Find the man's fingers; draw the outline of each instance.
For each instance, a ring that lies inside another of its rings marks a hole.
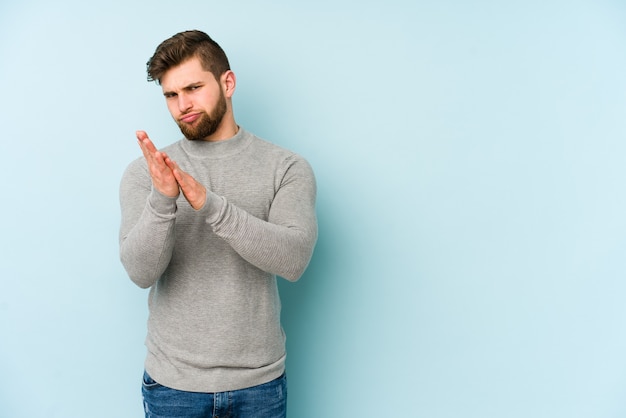
[[[136,136],[140,147],[144,156],[149,164],[153,161],[154,157],[152,156],[154,151],[150,149],[149,145],[151,142],[148,137],[145,131],[137,131]]]
[[[201,184],[192,176],[181,169],[176,162],[169,158],[165,153],[161,153],[166,166],[169,168],[186,199],[194,209],[198,210],[203,207],[206,199],[206,188]]]
[[[152,152],[156,151],[156,149],[145,131],[136,131],[136,136],[142,150],[146,150],[150,152]]]
[[[167,154],[163,153],[163,158],[165,163],[172,171],[179,168],[176,162],[171,159]]]
[[[139,141],[141,141],[146,138],[148,138],[148,136],[146,132],[141,130],[137,130],[139,131],[136,131],[136,136]]]
[[[167,166],[171,171],[179,184],[181,184],[185,182],[185,177],[184,177],[186,173],[180,169],[180,168],[175,161],[171,160],[167,155],[164,155],[164,159],[165,163]]]
[[[144,156],[150,167],[155,168],[161,170],[165,169],[164,160],[165,154],[157,150],[145,131],[136,131],[137,140]]]
[[[145,131],[136,131],[136,136],[140,146],[144,152],[147,151],[151,153],[155,153],[157,150]]]
[[[206,199],[206,189],[194,178],[192,176],[181,169],[176,162],[165,156],[165,162],[173,174],[183,194],[192,207],[197,210],[203,207]]]
[[[168,196],[174,197],[178,195],[179,191],[179,186],[170,166],[164,161],[170,158],[164,153],[157,150],[145,131],[136,131],[136,136],[140,147],[145,158],[152,181],[153,186],[162,193]]]

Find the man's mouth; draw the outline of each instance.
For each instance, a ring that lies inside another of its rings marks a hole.
[[[192,113],[190,114],[185,115],[181,117],[180,116],[180,121],[186,123],[192,123],[200,117],[200,113]]]

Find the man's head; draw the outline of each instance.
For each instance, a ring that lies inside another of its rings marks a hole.
[[[159,85],[163,76],[168,70],[183,63],[193,57],[197,57],[206,71],[210,71],[218,81],[222,74],[230,69],[229,62],[225,53],[219,45],[205,33],[197,30],[192,30],[179,33],[164,41],[157,48],[154,54],[147,63],[148,81],[156,81]]]
[[[231,98],[234,92],[236,82],[234,73],[230,69],[225,53],[209,36],[199,31],[186,31],[178,34],[160,44],[152,57],[148,62],[148,79],[160,83],[169,110],[185,137],[190,140],[200,140],[215,141],[230,138],[238,130],[233,116]]]

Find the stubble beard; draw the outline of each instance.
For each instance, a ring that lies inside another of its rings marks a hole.
[[[215,133],[220,125],[227,110],[226,100],[223,94],[220,94],[219,100],[211,114],[202,113],[194,125],[178,121],[176,121],[183,135],[189,140],[195,141],[196,140],[203,140]]]

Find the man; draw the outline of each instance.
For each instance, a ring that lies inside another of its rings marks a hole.
[[[121,213],[120,258],[132,281],[142,288],[150,288],[147,353],[142,391],[146,417],[286,417],[285,337],[280,324],[280,303],[275,276],[296,282],[309,263],[317,236],[315,205],[316,186],[313,173],[308,163],[300,156],[260,139],[237,125],[233,116],[232,97],[235,90],[236,78],[221,47],[202,31],[188,31],[177,34],[160,44],[147,65],[148,78],[161,86],[169,111],[185,137],[159,152],[143,130],[136,133],[143,156],[130,164],[123,175],[120,188]]]

